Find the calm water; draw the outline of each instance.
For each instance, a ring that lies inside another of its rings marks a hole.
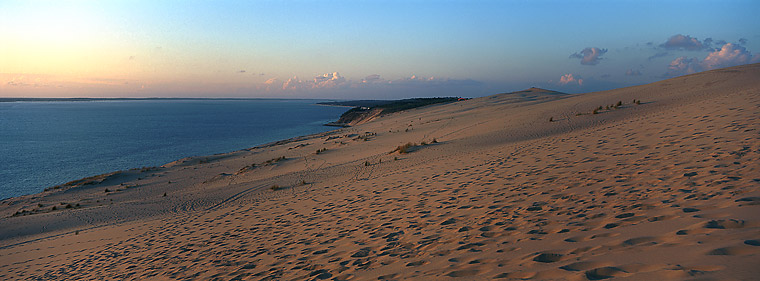
[[[150,100],[132,101],[36,102],[22,102],[0,103],[0,199],[39,192],[48,187],[89,176],[115,171],[146,166],[158,166],[184,157],[206,155],[234,151],[282,139],[335,129],[321,125],[327,122],[337,120],[346,108],[313,105],[315,100]]]

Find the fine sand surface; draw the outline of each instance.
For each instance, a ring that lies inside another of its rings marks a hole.
[[[5,200],[0,203],[0,280],[30,279],[59,280],[141,279],[146,280],[474,280],[511,279],[597,280],[606,278],[626,280],[752,280],[760,275],[760,63],[700,73],[641,86],[579,95],[559,95],[538,89],[514,94],[504,94],[390,114],[362,125],[222,155],[184,159],[160,167],[126,171],[95,177],[38,194]],[[411,147],[403,154],[393,150],[406,143],[426,144]],[[604,109],[620,101],[619,108]]]

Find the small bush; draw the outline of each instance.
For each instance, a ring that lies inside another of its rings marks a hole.
[[[275,184],[269,187],[271,188],[269,189],[274,190],[279,190],[281,187],[278,185]]]
[[[553,122],[553,117],[550,117],[549,120],[549,122]]]
[[[640,105],[641,101],[640,100],[636,100],[635,103],[636,105]]]
[[[392,152],[399,151],[399,153],[404,154],[408,153],[410,148],[411,148],[417,145],[416,144],[409,142],[409,143],[399,146]]]
[[[307,182],[305,180],[301,180],[300,184],[303,185],[307,185]]]
[[[592,112],[592,114],[598,114],[598,109],[594,109]]]
[[[434,138],[431,143],[436,144],[434,143],[438,143],[438,142],[436,138]]]
[[[110,192],[110,190],[106,188],[104,191],[106,193]]]
[[[428,145],[427,143],[423,141],[422,143],[421,141],[421,145],[425,146]]]
[[[364,164],[364,166],[370,166],[371,165],[369,161],[365,161]]]
[[[50,209],[53,211],[57,210],[56,206],[54,206]]]
[[[71,204],[67,204],[65,208],[69,209],[73,207]]]
[[[167,197],[167,193],[165,193],[164,192],[163,197]]]
[[[622,104],[622,101],[618,101],[616,105],[615,106],[615,107],[619,107],[622,106],[623,102]]]
[[[399,159],[396,157],[394,157],[394,161],[397,161]]]

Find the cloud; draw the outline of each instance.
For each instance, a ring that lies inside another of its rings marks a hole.
[[[738,44],[727,43],[719,49],[717,49],[707,55],[707,57],[701,61],[696,58],[688,58],[684,56],[676,58],[669,64],[666,76],[678,76],[702,71],[751,63],[760,62],[760,55],[753,55],[743,47]]]
[[[562,76],[561,77],[559,83],[561,85],[569,85],[567,84],[573,85],[578,84],[576,85],[582,86],[583,84],[583,79],[580,79],[580,77],[576,78],[573,74],[566,74]]]
[[[702,67],[707,70],[718,68],[740,65],[760,61],[760,56],[756,55],[754,56],[742,46],[730,43],[723,45],[720,50],[717,50],[709,54],[701,63]]]
[[[667,56],[671,54],[667,52],[660,52],[648,57],[649,62],[650,61],[652,61],[654,59]]]
[[[372,74],[365,77],[362,81],[362,83],[382,83],[387,81],[383,79],[382,79],[380,75],[376,74]]]
[[[594,65],[598,64],[600,60],[602,60],[601,56],[607,52],[607,49],[602,49],[594,47],[589,47],[582,50],[581,52],[570,55],[570,58],[576,58],[581,59],[581,65]]]
[[[630,69],[626,71],[625,75],[628,76],[640,76],[643,74],[638,70],[636,70]]]
[[[325,74],[314,78],[312,88],[332,88],[342,86],[346,84],[346,79],[337,72]]]
[[[698,72],[702,70],[701,66],[699,64],[699,60],[695,58],[688,58],[684,56],[674,59],[668,66],[668,71],[665,76],[676,76]]]
[[[664,43],[660,45],[660,47],[671,50],[686,50],[695,51],[702,50],[706,48],[705,44],[704,44],[696,38],[687,35],[677,34],[672,36]],[[713,39],[709,38],[705,40],[709,45]]]

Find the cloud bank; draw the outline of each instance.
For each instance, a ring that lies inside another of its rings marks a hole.
[[[677,58],[670,62],[666,75],[671,77],[719,68],[734,66],[751,63],[760,62],[760,55],[753,55],[741,45],[729,43],[725,43],[720,49],[717,49],[708,54],[706,58],[702,60],[695,58],[690,58],[683,56]]]

